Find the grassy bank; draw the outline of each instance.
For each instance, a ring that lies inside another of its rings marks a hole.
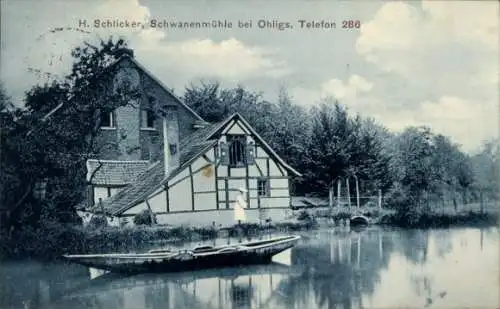
[[[285,222],[269,225],[247,224],[221,229],[213,227],[197,227],[183,226],[173,227],[157,225],[153,226],[118,227],[108,227],[92,229],[68,225],[46,225],[36,229],[26,227],[10,236],[3,234],[0,243],[0,258],[5,259],[32,258],[50,260],[67,253],[95,253],[126,252],[133,251],[152,246],[171,243],[176,244],[186,242],[213,239],[219,237],[231,237],[239,235],[245,237],[256,236],[263,233],[276,232],[283,232],[310,229],[316,225],[313,221],[303,220],[301,221]]]
[[[403,214],[394,214],[383,217],[380,223],[383,224],[401,227],[414,228],[437,228],[458,227],[462,226],[466,227],[485,226],[494,226],[498,224],[498,218],[499,220],[498,212],[485,212],[465,211],[467,212],[447,213],[438,213],[434,212],[418,214],[419,215]]]
[[[399,212],[395,210],[385,209],[381,209],[373,207],[350,208],[324,208],[301,210],[296,213],[296,217],[304,219],[312,218],[319,221],[328,221],[338,225],[345,224],[353,215],[361,215],[366,217],[370,220],[372,224],[380,224],[412,228],[444,228],[454,226],[490,226],[498,224],[499,214],[499,209],[492,206],[483,210],[479,206],[474,208],[459,208],[459,210],[452,208],[441,208],[435,207],[436,210],[422,211]]]
[[[321,222],[331,222],[325,226],[330,227],[332,221],[338,224],[345,224],[354,212],[323,210],[299,211],[296,215],[296,220],[292,221],[262,225],[256,224],[244,224],[227,228],[177,226],[179,227],[161,226],[110,227],[92,229],[71,225],[47,224],[38,228],[23,227],[23,229],[11,235],[0,235],[0,258],[7,259],[29,258],[44,259],[54,259],[65,253],[101,253],[134,251],[170,243],[179,244],[186,242],[213,239],[219,237],[232,237],[237,236],[252,237],[275,232],[290,232],[313,229],[322,226]],[[479,212],[477,211],[413,213],[399,214],[395,212],[373,209],[360,209],[355,212],[371,218],[373,223],[377,223],[405,228],[443,228],[455,226],[495,226],[498,222],[498,211]]]

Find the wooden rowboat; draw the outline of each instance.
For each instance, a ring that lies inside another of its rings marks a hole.
[[[192,270],[217,267],[242,265],[247,264],[260,264],[270,262],[273,256],[294,246],[300,238],[300,236],[285,236],[266,240],[214,247],[208,246],[197,247],[191,250],[173,251],[161,249],[157,250],[152,250],[146,253],[100,254],[72,255],[63,255],[65,259],[85,266],[117,272],[170,272]]]

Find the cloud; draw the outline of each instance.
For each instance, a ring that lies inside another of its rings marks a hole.
[[[472,77],[475,81],[475,86],[490,86],[498,80],[498,64],[498,53],[499,49],[498,42],[499,28],[497,15],[498,11],[498,2],[436,1],[422,1],[420,8],[410,4],[399,2],[390,2],[383,5],[377,12],[372,20],[363,24],[356,45],[357,52],[367,60],[383,70],[397,74],[405,78],[412,79],[424,78],[430,84],[434,84],[446,91],[455,88],[456,84]]]
[[[184,69],[201,74],[214,75],[226,78],[242,78],[250,75],[261,74],[265,75],[270,74],[272,75],[279,74],[280,68],[284,68],[281,63],[272,59],[270,51],[257,47],[253,47],[247,46],[242,42],[234,38],[215,42],[210,39],[196,39],[170,44],[165,48],[168,53],[177,60],[184,63]]]
[[[420,103],[417,107],[410,109],[389,110],[387,109],[381,111],[373,116],[394,131],[400,131],[409,126],[421,126],[423,125],[431,127],[434,132],[453,137],[455,141],[463,145],[464,150],[469,151],[473,150],[483,141],[490,138],[493,133],[498,132],[498,106],[494,103],[486,104],[475,101],[468,101],[464,99],[453,96],[446,95],[441,97],[436,101],[425,101]]]
[[[145,6],[140,4],[138,0],[108,0],[101,3],[97,8],[93,17],[97,18],[118,19],[132,21],[139,21],[146,22],[149,18],[151,14],[149,9]]]
[[[125,21],[147,23],[151,15],[150,9],[136,0],[101,0],[98,5],[88,6],[72,3],[67,8],[63,2],[55,2],[51,10],[42,10],[47,4],[41,4],[40,9],[31,8],[28,12],[21,7],[30,7],[24,3],[7,5],[5,15],[11,18],[5,22],[11,24],[8,34],[16,33],[3,42],[10,45],[2,55],[3,65],[1,75],[10,94],[18,101],[22,100],[24,91],[37,83],[43,83],[57,76],[61,77],[70,71],[72,60],[69,52],[84,41],[96,42],[101,38],[105,39],[109,36],[124,37],[129,41],[139,61],[149,68],[161,79],[173,87],[184,87],[192,78],[207,77],[215,77],[243,83],[248,78],[263,76],[271,78],[281,77],[289,73],[289,67],[282,61],[277,59],[277,51],[245,43],[235,38],[229,38],[216,41],[209,38],[185,38],[181,40],[169,38],[164,30],[150,27],[124,28],[115,27],[93,28],[94,20]],[[88,28],[77,28],[81,20],[87,20]],[[66,30],[53,33],[49,30],[62,26]],[[30,23],[25,26],[17,21],[30,18]],[[78,15],[56,13],[67,11],[71,8],[71,12],[78,12]],[[28,72],[28,68],[36,68],[36,73]],[[19,48],[13,48],[13,44]]]
[[[469,149],[483,140],[498,135],[498,100],[499,50],[498,39],[499,33],[498,2],[456,1],[423,1],[418,3],[389,2],[382,5],[371,20],[362,25],[356,44],[356,51],[367,61],[382,71],[387,72],[392,79],[399,79],[404,88],[394,88],[390,83],[391,78],[377,80],[377,95],[371,100],[391,103],[390,107],[372,113],[390,128],[399,129],[409,125],[428,125],[438,132],[449,135]]]
[[[364,78],[358,75],[352,75],[346,83],[338,79],[331,79],[325,82],[321,85],[321,89],[324,97],[330,95],[340,100],[344,99],[348,101],[354,100],[360,92],[368,92],[373,88],[373,84]]]
[[[144,29],[135,30],[118,28],[91,28],[94,19],[127,20],[146,21],[150,14],[148,8],[142,5],[136,0],[114,0],[100,1],[98,5],[91,6],[77,2],[66,3],[40,0],[40,2],[15,2],[11,1],[2,6],[5,24],[9,24],[8,31],[2,31],[2,68],[0,75],[14,101],[18,104],[22,101],[23,93],[34,84],[41,84],[54,78],[61,77],[70,71],[72,60],[70,51],[84,41],[95,42],[100,38],[106,39],[109,35],[120,36],[138,36]],[[157,38],[161,35],[153,31],[148,31],[140,37],[145,38],[153,36]],[[80,20],[86,20],[89,25],[88,29],[79,26]]]
[[[138,44],[134,44],[139,60],[161,79],[174,88],[182,88],[191,81],[202,78],[215,78],[226,81],[239,83],[251,78],[268,76],[272,78],[281,77],[290,73],[287,64],[275,58],[277,52],[256,46],[249,46],[234,38],[231,38],[217,42],[211,39],[190,39],[179,41],[171,41],[159,39],[155,41],[151,40],[147,44],[143,41]]]
[[[345,83],[343,80],[335,78],[330,79],[323,82],[316,89],[312,88],[295,87],[291,89],[291,94],[298,104],[310,105],[326,97],[333,97],[356,111],[359,106],[363,96],[365,96],[373,89],[373,83],[369,81],[365,78],[356,74],[352,74]]]

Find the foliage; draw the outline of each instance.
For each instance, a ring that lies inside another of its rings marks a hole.
[[[39,225],[42,213],[52,213],[59,222],[77,222],[73,207],[84,198],[83,194],[86,183],[86,160],[110,145],[100,145],[97,140],[101,118],[101,114],[110,112],[119,106],[127,105],[137,94],[125,84],[116,89],[111,89],[109,64],[119,56],[119,52],[127,46],[126,42],[120,39],[115,41],[111,38],[96,45],[87,42],[71,51],[74,61],[71,71],[60,80],[54,80],[43,85],[37,85],[26,92],[25,109],[13,109],[6,101],[2,91],[2,138],[4,142],[1,154],[2,182],[0,199],[3,205],[7,205],[11,211],[10,225],[17,229],[21,224]],[[43,192],[37,192],[41,186]],[[44,194],[43,199],[38,194]]]
[[[92,229],[101,228],[108,226],[108,224],[106,216],[97,214],[93,214],[88,224],[88,227]]]
[[[305,211],[307,210],[303,210],[298,214],[297,219],[297,220],[302,221],[311,220],[312,218],[312,217],[309,212]]]
[[[135,225],[151,225],[154,223],[156,223],[156,219],[154,213],[153,213],[149,210],[147,209],[139,213],[134,216],[133,221]]]
[[[224,89],[216,83],[191,84],[186,90],[184,98],[187,104],[209,121],[220,121],[234,112],[242,114],[274,150],[292,166],[302,173],[303,177],[292,177],[292,194],[323,196],[335,193],[336,179],[343,179],[341,195],[345,196],[345,178],[349,177],[350,194],[354,195],[355,177],[357,177],[361,195],[376,195],[380,188],[384,195],[384,206],[396,209],[402,218],[411,223],[432,208],[445,207],[445,203],[462,204],[477,201],[482,198],[489,200],[498,199],[498,145],[493,142],[486,143],[482,152],[473,156],[466,154],[446,136],[433,133],[428,127],[409,127],[399,134],[394,134],[373,119],[350,115],[348,109],[333,98],[323,98],[320,103],[308,109],[298,104],[282,89],[275,104],[262,100],[260,94],[253,93],[240,86],[232,89]]]
[[[301,177],[292,175],[291,195],[311,195],[324,197],[335,193],[336,179],[343,179],[341,195],[346,196],[346,177],[352,197],[356,183],[362,195],[375,195],[380,188],[384,195],[384,206],[397,210],[397,219],[410,225],[419,222],[431,211],[446,207],[446,203],[460,204],[495,201],[500,198],[498,187],[500,148],[497,140],[486,141],[479,152],[472,155],[464,153],[450,138],[433,132],[427,127],[408,127],[398,134],[391,133],[387,128],[371,119],[351,114],[345,106],[333,98],[322,98],[320,103],[307,108],[309,102],[297,102],[283,89],[273,102],[264,100],[261,93],[251,91],[242,86],[224,89],[218,82],[203,82],[186,87],[183,100],[208,122],[217,122],[236,112],[240,113],[284,160],[301,173]],[[26,92],[24,108],[16,108],[0,85],[0,205],[10,211],[9,231],[21,241],[23,232],[33,238],[37,231],[52,233],[46,226],[47,222],[78,223],[73,207],[84,198],[82,189],[87,186],[85,161],[108,147],[119,151],[119,144],[99,144],[98,137],[101,115],[112,111],[118,107],[132,104],[139,94],[124,84],[118,88],[112,87],[110,80],[114,72],[108,65],[116,60],[127,45],[126,41],[109,39],[96,45],[85,42],[71,52],[74,62],[70,72],[61,79],[35,86]],[[151,224],[149,215],[141,214],[134,219],[141,224]]]
[[[404,227],[425,228],[445,228],[451,226],[471,226],[475,227],[480,226],[496,226],[498,223],[498,213],[482,213],[470,211],[468,212],[450,213],[446,214],[442,213],[424,213],[417,217],[416,216],[409,218],[398,213],[385,216],[384,224],[387,224]]]

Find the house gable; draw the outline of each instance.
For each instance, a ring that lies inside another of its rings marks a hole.
[[[199,123],[204,123],[203,119],[177,97],[169,89],[133,58],[125,54],[107,68],[110,73],[118,82],[124,78],[134,80],[138,87],[139,98],[127,106],[119,106],[113,113],[115,121],[114,128],[102,128],[98,139],[100,144],[115,145],[108,147],[98,147],[104,150],[97,156],[101,159],[116,160],[148,160],[153,162],[161,159],[163,151],[163,129],[162,118],[167,117],[168,125],[168,139],[173,158],[177,159],[176,153],[181,139],[193,133]]]
[[[162,97],[161,106],[173,105],[178,107],[186,113],[186,117],[191,119],[191,123],[193,124],[198,121],[204,122],[204,120],[192,109],[187,105],[164,84],[134,58],[131,57],[127,54],[126,53],[109,66],[109,70],[116,70],[115,66],[119,68],[131,67],[139,70],[141,74],[140,78],[142,87],[144,92],[151,97]]]
[[[128,215],[146,207],[148,202],[154,211],[171,212],[208,210],[215,204],[217,209],[230,209],[239,187],[249,187],[248,198],[250,207],[275,207],[271,205],[288,206],[290,202],[288,180],[290,174],[300,175],[280,159],[240,115],[234,114],[223,121],[209,125],[193,133],[181,141],[179,165],[169,173],[168,177],[164,178],[164,169],[162,161],[149,168],[147,172],[140,176],[137,182],[126,187],[114,197],[104,201],[104,206],[114,215]],[[245,140],[255,147],[254,152],[255,162],[242,167],[230,167],[222,162],[221,143],[227,142],[229,137],[234,135],[245,136]]]

